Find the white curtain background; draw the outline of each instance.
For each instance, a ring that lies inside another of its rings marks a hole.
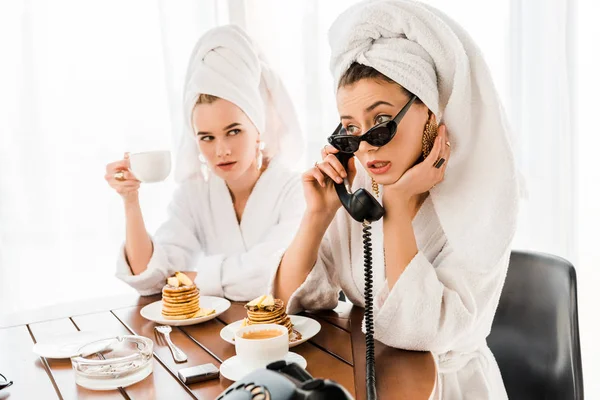
[[[116,252],[125,234],[121,201],[103,180],[105,164],[122,157],[124,151],[171,149],[181,129],[181,92],[188,55],[199,35],[216,25],[233,22],[245,27],[260,44],[293,95],[308,142],[305,165],[314,163],[327,135],[336,127],[337,115],[328,65],[327,29],[336,16],[356,0],[177,0],[109,0],[102,2],[71,0],[0,1],[0,303],[4,312],[14,312],[61,302],[126,293],[130,289],[113,277]],[[600,325],[595,314],[600,257],[596,250],[600,215],[598,204],[600,173],[595,159],[600,140],[594,121],[600,81],[597,71],[600,60],[596,49],[600,28],[596,20],[600,6],[591,0],[502,0],[478,3],[469,0],[427,0],[461,23],[475,38],[485,55],[513,127],[513,144],[528,193],[523,202],[515,248],[539,250],[563,256],[575,264],[578,275],[581,336],[587,398],[600,398],[600,385],[593,379],[600,371],[600,348],[594,339],[600,335]],[[142,187],[142,207],[150,232],[162,222],[174,184],[171,180]]]
[[[72,0],[0,1],[0,200],[0,299],[4,313],[56,303],[126,292],[130,289],[114,278],[115,250],[124,237],[124,221],[121,200],[103,180],[105,164],[123,157],[123,152],[174,148],[171,133],[179,130],[181,88],[189,54],[198,37],[205,31],[230,19],[222,2],[189,0],[165,1],[128,0],[96,2]],[[171,179],[162,183],[147,185],[141,189],[142,207],[150,230],[155,230],[163,219],[173,186]]]

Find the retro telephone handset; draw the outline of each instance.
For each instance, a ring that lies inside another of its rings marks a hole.
[[[344,183],[340,184],[334,183],[335,189],[343,206],[353,219],[364,224],[366,220],[368,223],[379,220],[384,214],[384,210],[380,203],[366,190],[361,188],[352,194],[350,185],[347,179],[344,179]],[[348,161],[355,155],[351,153],[343,153],[339,152],[334,154],[341,163],[344,169],[348,170]]]
[[[384,209],[378,201],[364,188],[360,188],[352,193],[348,180],[344,178],[344,183],[340,184],[334,183],[335,188],[342,205],[354,220],[362,223],[363,231],[364,271],[365,287],[364,291],[365,301],[365,321],[366,333],[365,337],[366,347],[366,380],[367,400],[377,400],[375,372],[375,356],[373,302],[372,246],[371,241],[370,223],[381,219],[385,213]],[[348,166],[348,161],[355,155],[352,153],[346,153],[338,152],[335,155],[347,172]]]

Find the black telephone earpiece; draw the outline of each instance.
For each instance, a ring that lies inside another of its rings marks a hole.
[[[363,187],[352,193],[347,180],[342,184],[335,183],[335,188],[342,204],[351,217],[359,222],[369,221],[370,222],[376,221],[383,217],[385,210],[377,200],[366,190]],[[348,167],[348,161],[353,157],[353,153],[344,153],[338,152],[335,155],[347,171]]]

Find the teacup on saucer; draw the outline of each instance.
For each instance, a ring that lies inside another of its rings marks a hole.
[[[272,362],[285,359],[289,351],[289,340],[288,329],[284,326],[273,324],[258,324],[243,327],[236,331],[235,338],[235,346],[237,356],[245,366],[253,370],[263,368],[268,364]]]

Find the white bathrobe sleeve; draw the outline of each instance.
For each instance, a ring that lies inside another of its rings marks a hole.
[[[503,284],[508,269],[509,250],[495,266],[473,265],[459,257],[447,242],[432,264],[420,250],[411,261],[390,291],[387,283],[376,297],[375,322],[375,338],[386,345],[402,349],[442,353],[452,350],[454,344],[458,342],[466,335],[471,335],[481,319],[488,319],[494,314],[497,304],[499,291]]]
[[[160,227],[151,239],[153,243],[153,253],[146,269],[140,275],[133,275],[126,257],[124,245],[120,250],[117,262],[117,277],[135,289],[142,295],[149,295],[160,293],[168,277],[173,275],[177,271],[193,270],[192,265],[192,257],[203,250],[195,232],[194,218],[188,198],[190,189],[186,184],[182,184],[176,190],[168,209],[168,218]]]
[[[320,245],[316,262],[308,276],[298,289],[293,293],[288,301],[287,310],[288,314],[294,314],[308,309],[313,310],[334,309],[338,304],[340,288],[339,281],[334,265],[330,235],[330,230],[334,228],[331,224]],[[278,264],[272,271],[269,293],[273,293],[274,280],[278,266]]]

